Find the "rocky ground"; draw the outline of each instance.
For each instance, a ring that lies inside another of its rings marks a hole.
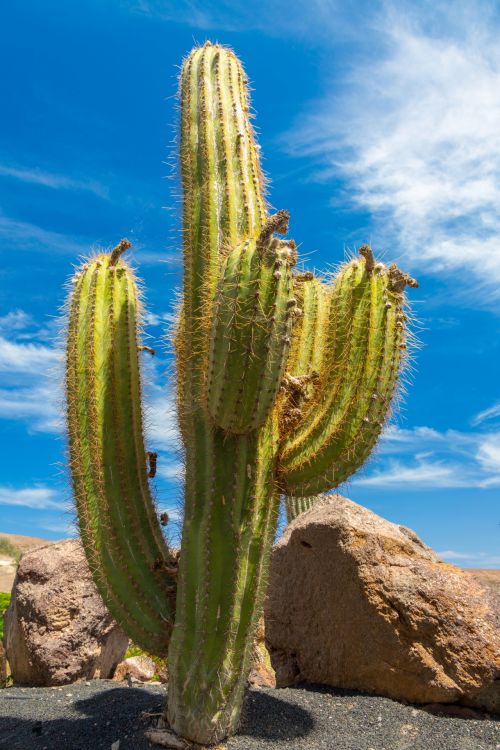
[[[269,750],[283,748],[290,750],[498,750],[500,746],[500,724],[491,717],[465,709],[460,717],[438,716],[425,710],[391,700],[350,691],[343,691],[311,686],[278,690],[250,689],[240,732],[225,744],[226,750]],[[144,737],[148,719],[141,715],[159,712],[165,699],[166,687],[159,684],[123,688],[110,681],[98,680],[60,688],[9,688],[0,695],[0,748],[12,750],[145,750],[152,747]]]

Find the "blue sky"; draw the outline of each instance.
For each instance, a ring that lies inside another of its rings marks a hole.
[[[177,440],[168,375],[171,363],[163,343],[181,273],[178,184],[175,172],[178,68],[191,46],[207,39],[231,45],[244,63],[252,85],[252,98],[273,207],[291,210],[290,234],[298,241],[307,268],[325,268],[341,262],[348,251],[369,240],[380,257],[397,263],[420,279],[420,290],[410,290],[421,342],[406,395],[372,460],[342,491],[390,520],[410,526],[448,560],[464,566],[500,566],[500,314],[500,65],[498,4],[483,2],[430,3],[267,0],[254,3],[168,0],[89,0],[77,3],[48,0],[10,4],[4,10],[0,41],[2,116],[0,127],[0,427],[2,466],[0,481],[0,531],[57,538],[71,534],[71,496],[65,464],[59,329],[66,282],[77,260],[97,247],[110,247],[125,235],[133,241],[132,257],[146,286],[148,344],[161,348],[159,357],[145,361],[148,445],[160,453],[156,492],[160,507],[179,509],[181,497]]]

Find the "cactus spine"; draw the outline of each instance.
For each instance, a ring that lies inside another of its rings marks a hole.
[[[87,263],[75,274],[69,304],[68,342],[66,364],[66,387],[70,461],[81,537],[97,587],[113,615],[135,642],[151,652],[161,655],[166,652],[173,621],[172,581],[167,574],[170,556],[157,522],[147,480],[140,397],[140,379],[137,346],[138,294],[133,274],[120,257],[130,244],[123,240],[111,254],[101,254]]]
[[[216,743],[236,729],[265,591],[269,558],[276,527],[279,495],[311,496],[339,485],[361,466],[373,448],[388,412],[406,350],[405,286],[417,283],[397,268],[376,263],[369,247],[360,248],[360,257],[343,266],[331,283],[307,273],[293,273],[296,245],[272,236],[287,231],[288,215],[282,211],[268,218],[257,146],[250,123],[246,79],[238,59],[229,49],[207,43],[186,58],[180,76],[181,116],[180,156],[183,193],[183,297],[175,339],[177,362],[177,405],[186,466],[184,516],[173,625],[173,567],[157,522],[147,483],[141,421],[136,325],[138,302],[133,276],[121,259],[122,246],[87,263],[76,277],[70,305],[67,369],[68,418],[73,482],[85,550],[104,600],[129,634],[148,650],[163,653],[169,640],[169,691],[167,715],[171,728],[184,738],[202,744]]]

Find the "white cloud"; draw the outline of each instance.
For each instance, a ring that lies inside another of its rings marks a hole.
[[[475,416],[472,421],[472,426],[477,426],[487,420],[497,418],[495,417],[500,417],[500,403],[497,403],[482,411]]]
[[[55,189],[60,189],[92,192],[102,198],[108,198],[108,189],[96,181],[87,179],[75,179],[66,175],[46,171],[36,167],[29,168],[17,165],[0,164],[0,176],[12,178],[22,182],[36,184]]]
[[[30,386],[7,389],[0,389],[0,419],[19,420],[27,423],[31,431],[57,434],[64,430],[64,420],[62,408],[62,392],[59,388],[57,379],[52,381],[48,380],[44,382],[35,382]]]
[[[71,521],[67,521],[65,522],[49,522],[41,523],[40,526],[42,529],[56,533],[64,536],[64,538],[78,536],[79,532],[77,528],[75,523]]]
[[[251,3],[231,0],[154,0],[128,0],[128,7],[135,12],[165,21],[187,24],[191,28],[207,31],[212,30],[216,31],[241,32],[256,31],[272,36],[324,37],[334,28],[338,34],[345,25],[342,10],[342,4],[335,0],[310,0],[306,5],[288,0],[255,0]],[[203,37],[199,42],[203,44]]]
[[[454,562],[458,562],[466,567],[467,564],[474,563],[474,567],[489,566],[500,566],[500,556],[490,554],[485,552],[473,553],[466,553],[453,550],[445,550],[437,553],[442,559]]]
[[[167,458],[166,462],[162,463],[160,458],[157,470],[157,475],[168,481],[174,480],[177,481],[181,481],[184,476],[184,468],[181,462],[173,462]]]
[[[429,487],[433,488],[442,487],[466,487],[471,485],[464,477],[462,467],[458,465],[448,465],[443,462],[417,459],[415,465],[407,465],[398,461],[389,461],[387,466],[382,470],[378,470],[368,476],[354,480],[355,484],[366,486],[377,486],[389,488],[413,489]]]
[[[7,313],[6,315],[0,317],[0,331],[7,333],[11,333],[14,331],[24,330],[33,324],[32,316],[20,309],[16,309]]]
[[[55,509],[62,510],[66,507],[66,503],[62,501],[55,490],[42,486],[38,486],[27,488],[14,488],[6,486],[0,486],[0,505],[20,506],[38,510]]]
[[[11,341],[0,335],[0,371],[15,373],[25,373],[29,374],[38,373],[43,373],[46,368],[50,367],[60,361],[61,357],[61,353],[54,348],[34,343],[20,343]]]
[[[87,255],[91,248],[69,236],[61,233],[45,229],[34,224],[9,217],[0,213],[0,237],[5,247],[14,247],[19,250],[46,251],[70,254],[75,258],[82,254]]]
[[[478,431],[462,432],[455,430],[440,431],[420,425],[412,429],[404,429],[392,426],[384,432],[373,459],[351,482],[351,485],[384,487],[388,489],[416,490],[423,488],[468,488],[485,489],[500,486],[500,431]]]
[[[438,14],[424,3],[420,13],[415,7],[387,5],[372,33],[378,32],[381,44],[375,56],[369,44],[366,58],[360,61],[359,52],[340,90],[310,105],[310,114],[286,138],[294,154],[314,156],[321,165],[321,179],[343,177],[356,207],[369,211],[374,221],[373,236],[379,243],[395,246],[410,264],[427,272],[457,274],[462,287],[473,282],[488,297],[498,296],[500,287],[500,211],[500,57],[497,25],[490,22],[489,3],[463,4],[459,14],[454,7],[437,4]]]

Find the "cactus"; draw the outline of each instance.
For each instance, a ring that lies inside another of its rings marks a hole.
[[[151,652],[160,655],[165,653],[173,624],[175,581],[168,573],[173,562],[159,527],[148,485],[142,425],[137,337],[137,330],[140,307],[135,279],[120,255],[131,245],[123,240],[110,254],[101,254],[84,264],[74,276],[69,304],[68,340],[66,360],[66,389],[70,463],[81,538],[97,587],[113,616],[136,643]]]
[[[78,274],[70,303],[67,380],[68,414],[73,481],[84,546],[100,590],[113,613],[133,638],[151,651],[164,652],[168,640],[169,686],[167,717],[173,732],[200,745],[219,742],[237,727],[265,591],[269,558],[276,527],[280,494],[306,497],[337,486],[360,467],[374,446],[388,412],[406,350],[405,286],[417,284],[399,269],[378,264],[367,246],[330,281],[294,271],[296,244],[273,236],[287,232],[288,215],[282,211],[268,217],[258,150],[250,123],[246,79],[238,58],[227,48],[208,43],[192,52],[184,62],[180,78],[181,114],[180,156],[183,196],[183,296],[175,336],[178,412],[186,469],[182,539],[174,605],[175,572],[171,554],[163,542],[147,484],[140,412],[136,330],[138,302],[133,276],[121,258],[122,246],[87,263]]]
[[[280,486],[286,495],[311,496],[339,486],[363,464],[373,449],[385,422],[396,387],[401,364],[407,348],[406,320],[403,291],[406,285],[416,286],[416,281],[393,266],[389,268],[380,263],[375,263],[371,249],[364,245],[360,250],[360,257],[343,266],[331,285],[322,292],[328,297],[326,316],[318,314],[321,295],[303,292],[304,322],[308,319],[309,307],[316,318],[316,339],[321,339],[319,359],[314,349],[301,346],[300,338],[310,333],[296,332],[299,344],[295,362],[299,375],[295,379],[299,385],[315,374],[311,395],[307,391],[290,406],[290,398],[283,408],[283,429],[280,457]],[[292,398],[296,392],[292,383],[288,388]],[[304,286],[313,285],[315,280],[305,280]]]
[[[313,507],[319,500],[323,499],[324,495],[314,495],[316,496],[305,497],[285,496],[285,505],[287,521],[288,524],[295,520],[300,515]]]

